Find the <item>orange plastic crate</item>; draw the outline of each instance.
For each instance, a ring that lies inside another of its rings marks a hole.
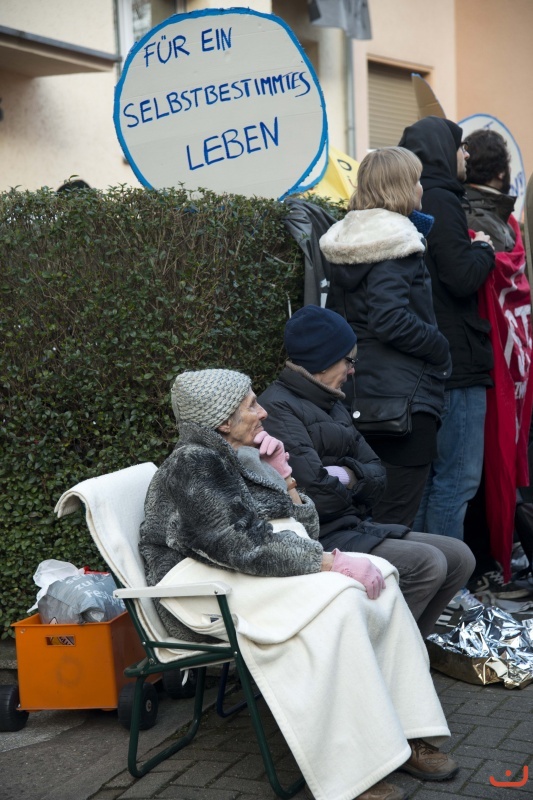
[[[124,612],[109,622],[78,624],[42,624],[38,613],[13,625],[15,630],[20,702],[21,709],[28,711],[47,709],[85,709],[92,708],[109,709],[118,707],[118,697],[124,684],[131,681],[123,676],[123,669],[146,656],[128,613]]]

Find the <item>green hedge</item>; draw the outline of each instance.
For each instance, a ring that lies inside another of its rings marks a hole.
[[[289,297],[295,309],[302,300],[303,256],[283,225],[284,206],[274,201],[204,193],[194,199],[184,190],[159,192],[119,187],[104,193],[93,190],[58,195],[46,189],[35,193],[11,192],[0,195],[0,234],[2,309],[0,313],[1,360],[0,525],[0,620],[4,638],[11,622],[24,618],[36,595],[32,576],[40,560],[53,558],[101,568],[100,558],[90,539],[81,512],[58,522],[52,511],[62,492],[83,479],[147,460],[161,463],[173,447],[176,436],[168,392],[175,374],[186,368],[225,367],[243,370],[252,376],[255,388],[260,392],[278,371],[283,359],[282,335]]]

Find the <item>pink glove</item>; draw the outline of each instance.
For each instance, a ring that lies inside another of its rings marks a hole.
[[[285,451],[283,443],[279,440],[271,436],[263,430],[254,437],[254,443],[259,445],[260,458],[271,466],[284,478],[289,477],[292,473],[292,469],[288,464],[289,454]]]
[[[384,588],[385,590],[385,582],[381,572],[369,559],[363,556],[352,556],[336,549],[333,551],[334,559],[333,564],[331,569],[354,579],[361,583],[365,588],[367,594],[370,599],[377,599]]]

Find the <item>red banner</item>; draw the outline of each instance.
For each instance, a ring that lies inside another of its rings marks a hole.
[[[527,452],[533,397],[533,381],[529,381],[532,352],[531,304],[530,286],[525,274],[525,254],[519,227],[512,215],[507,222],[515,230],[516,242],[512,252],[496,252],[496,266],[479,293],[479,310],[481,315],[490,321],[492,328],[490,335],[494,353],[494,367],[492,373],[494,387],[487,391],[487,413],[485,427],[485,454],[484,459],[487,505],[487,518],[490,532],[492,556],[503,566],[505,582],[510,579],[510,565],[512,550],[517,487],[529,484]]]

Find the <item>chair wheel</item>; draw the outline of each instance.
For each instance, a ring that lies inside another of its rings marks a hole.
[[[27,711],[22,711],[18,708],[20,703],[19,696],[19,690],[17,685],[0,685],[0,731],[5,732],[12,732],[21,730],[26,724],[29,714]]]
[[[152,727],[156,722],[158,711],[158,697],[157,692],[153,684],[145,682],[142,688],[142,702],[141,715],[139,729],[146,730]],[[130,729],[133,712],[133,706],[136,683],[129,683],[124,685],[120,693],[118,704],[118,720],[125,728]]]
[[[197,669],[189,669],[186,681],[183,683],[184,674],[182,670],[176,669],[168,671],[162,673],[162,680],[163,688],[167,695],[173,699],[189,698],[195,696],[197,681]]]

